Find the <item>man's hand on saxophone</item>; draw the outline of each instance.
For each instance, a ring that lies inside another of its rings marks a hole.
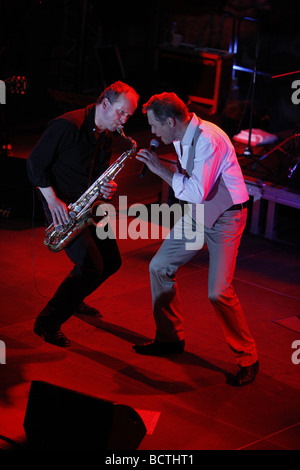
[[[56,196],[55,192],[52,187],[43,188],[39,186],[39,189],[45,198],[47,202],[53,220],[53,224],[56,226],[67,224],[69,221],[69,216],[67,207],[65,203]],[[104,182],[101,187],[101,196],[105,199],[110,200],[114,195],[117,189],[117,185],[113,180],[108,182]]]
[[[101,187],[101,194],[104,199],[111,200],[114,195],[117,189],[117,184],[112,180],[113,181],[106,182],[105,181]]]
[[[45,198],[47,202],[53,221],[54,226],[66,224],[69,220],[69,217],[67,207],[65,203],[56,196],[55,192],[52,187],[47,187],[45,188],[39,187],[39,189]]]

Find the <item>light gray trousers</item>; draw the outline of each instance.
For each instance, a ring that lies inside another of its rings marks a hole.
[[[250,365],[257,361],[257,354],[255,342],[251,335],[240,303],[232,285],[239,245],[246,224],[247,214],[247,209],[242,210],[226,211],[210,229],[200,224],[196,224],[190,214],[185,214],[183,219],[179,220],[171,231],[150,263],[150,275],[154,317],[156,324],[156,339],[163,342],[172,342],[184,339],[183,312],[176,279],[177,269],[192,259],[206,242],[209,253],[208,296],[215,310],[226,341],[234,353],[238,364],[243,367]],[[197,234],[195,242],[191,243],[192,237]],[[191,302],[193,301],[193,294],[189,291]]]

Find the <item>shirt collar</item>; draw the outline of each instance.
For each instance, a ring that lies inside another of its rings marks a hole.
[[[182,157],[180,147],[180,143],[182,144],[182,148],[184,151],[184,148],[191,146],[195,133],[196,129],[201,121],[197,116],[196,114],[192,113],[192,116],[185,133],[181,142],[179,140],[175,140],[173,143],[178,155]]]
[[[191,145],[195,134],[196,128],[197,128],[199,124],[199,120],[196,114],[192,113],[192,117],[182,140],[182,146],[189,146]]]

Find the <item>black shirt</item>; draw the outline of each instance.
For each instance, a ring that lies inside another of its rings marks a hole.
[[[108,168],[111,155],[112,134],[108,132],[102,132],[97,140],[95,136],[95,104],[86,108],[66,113],[51,121],[44,133],[30,154],[27,161],[27,169],[29,178],[32,184],[39,187],[47,187],[52,186],[57,196],[67,204],[75,202],[100,175]]]

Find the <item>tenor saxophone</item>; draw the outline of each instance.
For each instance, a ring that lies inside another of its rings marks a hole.
[[[52,223],[46,230],[45,238],[43,243],[53,252],[58,252],[62,250],[81,233],[84,228],[92,223],[91,212],[91,206],[101,195],[101,188],[104,182],[109,182],[115,179],[116,175],[120,172],[129,158],[136,153],[137,145],[135,141],[130,137],[125,136],[122,125],[117,128],[118,133],[125,139],[131,143],[131,148],[123,153],[104,173],[100,175],[90,187],[86,190],[76,202],[69,204],[68,208],[69,220],[67,223],[60,225],[55,225]]]

